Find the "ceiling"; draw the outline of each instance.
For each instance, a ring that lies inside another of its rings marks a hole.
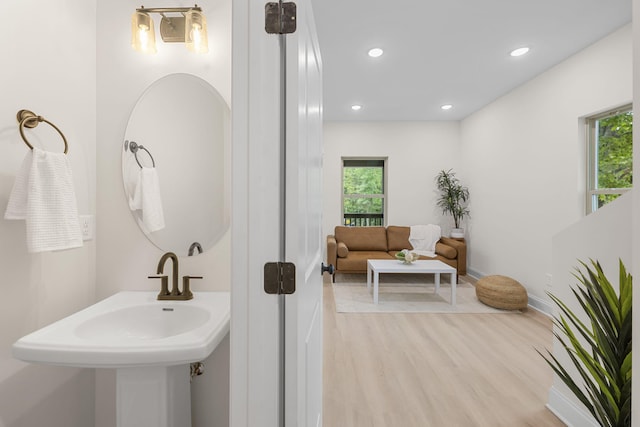
[[[393,0],[312,0],[324,69],[324,119],[331,121],[461,120],[494,100],[631,21],[631,0]],[[508,52],[520,46],[530,46],[530,53],[520,57],[511,57]],[[366,52],[373,47],[383,48],[384,55],[372,59]],[[444,104],[452,104],[454,108],[444,111],[439,107]],[[361,111],[352,111],[352,104],[362,105]]]

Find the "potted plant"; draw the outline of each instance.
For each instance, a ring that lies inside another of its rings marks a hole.
[[[568,306],[553,295],[549,295],[560,311],[560,315],[554,316],[555,336],[567,352],[573,365],[582,381],[572,377],[551,352],[547,351],[548,357],[538,351],[560,378],[584,405],[602,427],[631,427],[632,339],[632,276],[626,272],[624,265],[620,260],[619,289],[617,293],[603,272],[599,263],[591,261],[593,269],[581,262],[587,271],[586,275],[580,271],[575,276],[582,286],[572,291],[589,320],[580,319]]]
[[[464,238],[464,231],[460,226],[462,220],[469,215],[469,210],[467,207],[467,202],[469,198],[469,191],[467,187],[463,186],[455,175],[451,169],[447,171],[441,170],[436,177],[436,182],[439,193],[437,204],[442,210],[443,214],[450,214],[453,218],[455,227],[451,232],[451,237],[456,238]]]

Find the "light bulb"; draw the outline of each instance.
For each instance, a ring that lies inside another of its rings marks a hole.
[[[199,11],[191,10],[186,13],[185,38],[187,49],[194,52],[203,54],[208,52],[208,40],[206,24],[206,18]]]
[[[193,41],[194,51],[199,52],[200,52],[202,44],[202,32],[200,27],[196,25],[195,24],[191,32],[191,38]]]
[[[145,53],[156,53],[155,36],[153,22],[149,15],[144,12],[136,11],[132,17],[132,39],[131,43],[133,48],[138,51]]]

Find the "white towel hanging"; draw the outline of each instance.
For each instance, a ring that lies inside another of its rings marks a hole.
[[[44,151],[34,147],[26,155],[15,181],[5,213],[5,219],[21,219],[26,221],[27,250],[32,253],[75,248],[83,246],[79,222],[71,168],[67,156],[63,153],[56,153]]]
[[[148,232],[153,232],[165,228],[164,216],[160,191],[159,180],[156,168],[152,168],[142,167],[139,171],[137,182],[133,196],[129,201],[130,210],[142,210],[142,221]]]

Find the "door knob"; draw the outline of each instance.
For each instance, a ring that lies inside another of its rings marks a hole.
[[[332,275],[334,274],[334,266],[331,264],[325,266],[324,263],[321,263],[321,275],[322,275],[326,272],[327,272]]]

